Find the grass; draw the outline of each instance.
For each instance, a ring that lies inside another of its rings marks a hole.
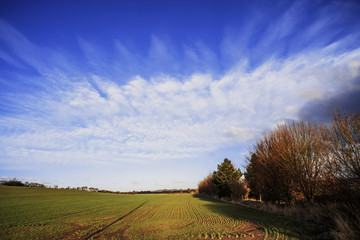
[[[290,205],[282,204],[278,204],[247,200],[233,203],[248,207],[265,212],[283,216],[291,217],[292,219],[296,219],[301,222],[306,221],[314,223],[318,226],[318,239],[336,239],[340,240],[355,239],[360,233],[360,212],[358,203],[323,203],[318,203],[312,204],[306,203],[288,204]]]
[[[0,186],[0,239],[137,239],[312,239],[316,237],[317,225],[304,221],[297,221],[293,219],[275,215],[240,206],[188,194],[179,195],[124,195],[64,190],[18,187],[10,187]]]

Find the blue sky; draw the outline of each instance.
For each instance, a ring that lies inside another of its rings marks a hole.
[[[5,1],[0,2],[0,176],[4,179],[15,177],[25,180],[60,186],[89,186],[122,191],[173,188],[193,188],[227,156],[238,168],[245,169],[247,151],[263,132],[287,120],[303,119],[314,121],[327,122],[330,106],[337,106],[347,110],[358,111],[360,104],[360,4],[356,1],[128,1]]]

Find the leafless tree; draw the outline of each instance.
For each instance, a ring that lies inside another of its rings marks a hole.
[[[324,139],[328,136],[328,130],[326,126],[308,123],[300,121],[289,124],[278,125],[274,130],[264,134],[263,138],[258,141],[251,152],[251,156],[246,175],[251,188],[256,188],[256,191],[261,192],[265,200],[290,202],[300,195],[307,201],[313,202],[322,178],[324,166],[327,158],[327,146]]]
[[[349,200],[360,197],[360,113],[352,113],[342,112],[338,109],[333,111],[333,116],[332,133],[330,137],[330,141],[329,148],[331,155],[328,162],[329,174],[334,180],[335,189],[338,190],[338,194]]]

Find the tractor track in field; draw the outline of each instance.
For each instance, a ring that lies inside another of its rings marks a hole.
[[[130,215],[137,210],[147,203],[149,201],[145,201],[137,207],[133,209],[126,214],[117,219],[109,224],[103,227],[95,232],[94,232],[83,238],[83,240],[87,240],[90,239],[96,235],[102,232],[114,224],[122,220],[126,217]]]

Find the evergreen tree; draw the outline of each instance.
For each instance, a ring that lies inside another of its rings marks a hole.
[[[217,189],[219,198],[220,197],[231,197],[232,193],[231,188],[231,184],[236,183],[234,182],[239,182],[242,175],[240,169],[236,169],[232,163],[229,159],[225,158],[223,162],[224,163],[219,164],[217,168],[217,171],[214,171],[213,176],[213,183]]]

